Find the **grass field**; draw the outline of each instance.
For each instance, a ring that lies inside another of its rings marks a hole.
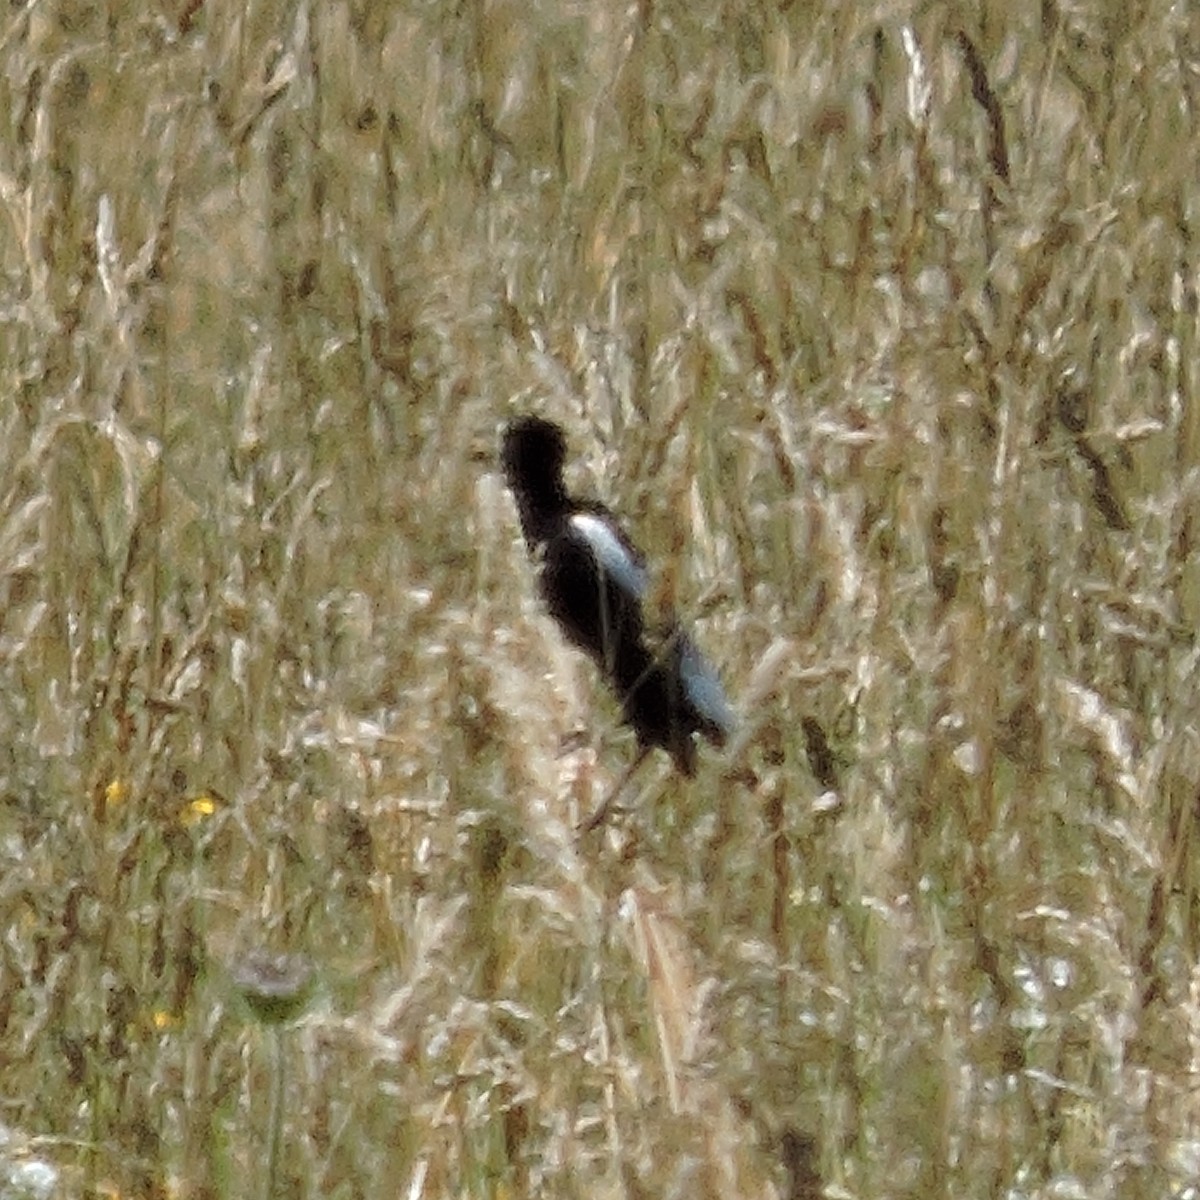
[[[1155,1198],[1200,1195],[1200,879],[1191,851],[1200,801],[1198,297],[1200,12],[1183,3],[878,4],[347,0],[13,0],[0,19],[0,271],[0,1197],[399,1197]],[[543,613],[495,453],[503,422],[532,410],[564,423],[573,485],[616,506],[659,568],[655,596],[675,604],[719,668],[742,717],[735,745],[684,782],[657,755],[612,826],[581,843],[574,832],[635,753],[615,704]],[[298,956],[302,1014],[293,1024],[245,993],[263,951]]]

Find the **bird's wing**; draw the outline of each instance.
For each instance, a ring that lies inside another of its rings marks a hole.
[[[572,513],[568,522],[572,532],[584,541],[600,568],[627,594],[639,600],[645,597],[649,584],[647,572],[639,554],[614,528],[601,512],[585,512]]]

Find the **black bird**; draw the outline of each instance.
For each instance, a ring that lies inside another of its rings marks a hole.
[[[510,424],[503,435],[502,462],[507,481],[516,499],[523,536],[539,563],[539,589],[547,607],[570,641],[591,656],[619,698],[625,720],[637,733],[640,751],[635,768],[655,745],[668,752],[679,770],[690,778],[696,771],[695,734],[723,747],[736,721],[716,674],[687,633],[673,622],[663,631],[648,630],[643,605],[650,585],[644,558],[604,505],[570,496],[562,476],[567,444],[561,428],[545,419],[528,415]],[[600,824],[608,803],[586,825]]]

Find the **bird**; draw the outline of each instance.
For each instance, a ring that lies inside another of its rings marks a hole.
[[[644,608],[651,584],[645,558],[606,505],[570,494],[563,477],[568,442],[560,426],[540,416],[526,415],[511,422],[502,433],[501,462],[508,487],[515,498],[523,538],[536,563],[539,594],[568,641],[591,657],[619,701],[625,722],[635,730],[640,750],[619,788],[655,747],[665,750],[683,776],[693,778],[697,768],[697,735],[719,748],[725,745],[735,726],[735,715],[717,674],[685,629],[671,616],[661,628],[651,628]],[[602,822],[616,792],[585,825],[586,830]]]

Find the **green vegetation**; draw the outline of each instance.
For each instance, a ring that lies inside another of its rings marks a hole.
[[[0,349],[0,1195],[55,1186],[20,1166],[52,1164],[60,1196],[241,1198],[262,1193],[272,1102],[272,1042],[286,1061],[276,1194],[299,1197],[1129,1197],[1186,1196],[1200,1176],[1195,1073],[1200,1069],[1200,881],[1190,851],[1200,786],[1197,667],[1200,410],[1197,403],[1200,19],[1187,4],[591,4],[469,0],[460,6],[351,0],[17,0],[0,19]],[[541,611],[494,455],[502,421],[533,409],[567,426],[576,485],[621,510],[741,708],[738,743],[686,784],[657,756],[614,825],[581,844],[574,834],[634,753],[613,702]],[[313,995],[285,1036],[255,1021],[238,995],[239,964],[260,949],[313,964]]]

